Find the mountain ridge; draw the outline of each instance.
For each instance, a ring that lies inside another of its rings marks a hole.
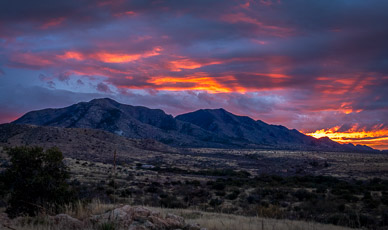
[[[87,128],[104,130],[127,138],[146,139],[153,139],[172,146],[183,147],[241,148],[257,148],[280,149],[309,150],[354,151],[378,151],[366,146],[342,145],[329,139],[318,139],[305,135],[294,129],[292,130],[280,125],[271,125],[259,120],[255,120],[247,116],[239,116],[229,112],[222,108],[216,109],[202,109],[179,115],[175,117],[166,113],[160,109],[152,109],[142,106],[135,106],[123,104],[109,98],[101,98],[85,102],[81,102],[67,107],[55,109],[50,108],[28,112],[12,123],[17,124],[29,124],[43,126],[50,126],[66,128]]]

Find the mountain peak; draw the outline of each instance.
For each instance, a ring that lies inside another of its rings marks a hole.
[[[120,104],[120,103],[110,98],[96,98],[98,99],[94,99],[88,102],[88,103],[95,104],[102,104],[100,105],[109,104],[116,105]]]
[[[222,108],[218,108],[216,109],[200,109],[193,112],[207,112],[212,113],[216,112],[227,113],[231,113],[226,110]]]

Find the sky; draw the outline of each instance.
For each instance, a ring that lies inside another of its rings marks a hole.
[[[240,1],[218,0],[153,0],[69,0],[63,1],[41,0],[2,0],[0,4],[0,123],[11,122],[30,110],[62,107],[95,98],[108,97],[123,103],[163,109],[168,114],[176,115],[204,108],[223,108],[237,115],[245,115],[272,124],[280,124],[316,137],[327,136],[342,143],[365,144],[378,149],[388,149],[388,1],[374,0],[342,0],[322,1],[300,0],[248,0]]]

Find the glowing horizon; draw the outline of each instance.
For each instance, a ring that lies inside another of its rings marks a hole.
[[[340,126],[338,126],[327,129],[316,130],[315,132],[302,132],[305,134],[317,138],[327,137],[334,141],[342,144],[346,144],[351,143],[355,145],[366,145],[373,148],[377,149],[382,150],[388,149],[387,140],[388,142],[388,129],[380,129],[378,126],[371,130],[365,130],[364,128],[360,128],[355,125],[348,130],[342,131]]]

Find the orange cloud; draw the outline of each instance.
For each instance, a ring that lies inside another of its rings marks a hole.
[[[217,61],[213,61],[206,63],[201,63],[185,58],[186,59],[182,59],[170,62],[170,67],[171,71],[176,71],[178,72],[182,70],[183,69],[195,69],[199,68],[203,66],[219,64],[221,64],[221,62]]]
[[[367,145],[378,149],[382,149],[388,147],[388,129],[382,127],[382,125],[378,125],[374,127],[370,130],[366,130],[365,128],[361,128],[356,125],[346,131],[340,131],[340,126],[333,127],[329,129],[325,129],[317,130],[314,132],[306,132],[305,134],[316,138],[327,137],[339,143],[345,144],[347,143]]]
[[[338,110],[346,114],[349,114],[353,112],[357,112],[358,113],[362,111],[361,109],[357,110],[353,110],[353,107],[352,109],[351,103],[345,102],[341,104],[341,108]]]
[[[98,76],[110,78],[115,77],[121,77],[129,79],[131,74],[134,74],[130,71],[128,71],[111,68],[102,65],[94,66],[83,65],[73,70],[68,70],[70,73],[83,76]]]
[[[115,53],[110,53],[100,52],[102,53],[97,53],[93,55],[94,58],[99,60],[103,62],[110,63],[116,63],[131,62],[140,59],[142,55],[140,54],[134,54],[134,55]]]
[[[316,79],[321,82],[315,87],[321,92],[325,94],[331,95],[335,94],[336,95],[347,95],[350,93],[360,93],[365,92],[367,86],[371,85],[375,79],[375,73],[371,72],[369,73],[361,73],[353,74],[350,76],[347,75],[343,76],[340,75],[335,77],[317,77]]]
[[[206,91],[212,93],[220,93],[237,92],[235,91],[241,92],[245,92],[244,88],[238,87],[230,87],[230,82],[234,82],[236,79],[232,76],[228,76],[213,78],[204,73],[198,73],[192,76],[180,77],[170,77],[166,76],[158,77],[154,77],[146,82],[153,84],[156,89],[163,90],[175,91],[190,90],[201,90]],[[222,84],[227,82],[229,84]]]
[[[108,63],[123,63],[135,61],[144,58],[160,55],[161,48],[156,47],[158,48],[155,48],[151,51],[140,54],[135,54],[115,53],[101,52],[91,55],[91,57],[100,61]]]
[[[290,79],[291,77],[287,75],[278,73],[255,73],[255,75],[260,76],[268,77],[274,79]]]
[[[152,50],[144,53],[138,54],[115,53],[107,52],[98,52],[90,54],[84,54],[80,52],[74,51],[68,51],[66,52],[62,55],[57,55],[58,58],[63,59],[74,59],[80,61],[91,59],[96,60],[107,63],[123,63],[135,61],[144,58],[160,55],[160,51],[162,51],[162,49],[158,47],[157,47]]]
[[[84,60],[85,59],[83,54],[79,52],[73,51],[68,51],[66,52],[62,55],[58,55],[56,56],[60,58],[61,59],[74,59],[80,61]]]

